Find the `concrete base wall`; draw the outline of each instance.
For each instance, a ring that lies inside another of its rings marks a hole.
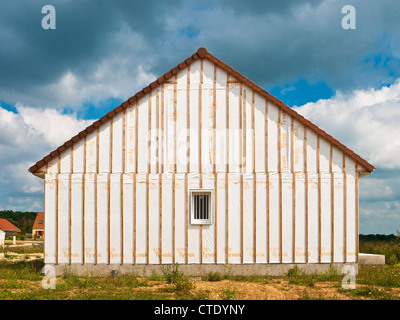
[[[343,266],[353,266],[357,275],[358,273],[358,263],[326,263],[322,264],[227,264],[179,264],[179,271],[186,275],[195,276],[204,276],[211,272],[218,272],[221,274],[242,275],[246,276],[257,275],[266,276],[264,275],[277,276],[285,275],[297,265],[302,270],[309,274],[324,272],[329,271],[331,265],[341,274]],[[134,273],[140,276],[150,276],[153,271],[161,275],[166,268],[171,268],[173,264],[155,265],[135,265],[105,264],[96,264],[98,265],[88,264],[83,265],[77,264],[47,264],[45,265],[54,267],[57,276],[70,273],[80,275],[110,275],[114,269],[118,274],[129,273]]]
[[[377,266],[381,267],[385,265],[385,255],[372,254],[360,253],[359,254],[359,263],[360,265],[371,266]]]

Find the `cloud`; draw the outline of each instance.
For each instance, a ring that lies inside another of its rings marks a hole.
[[[320,100],[314,103],[308,103],[300,107],[294,107],[295,110],[342,142],[355,152],[377,167],[387,169],[399,169],[400,147],[400,78],[394,84],[380,89],[358,90],[346,95],[339,92],[331,99]]]
[[[358,90],[348,94],[337,92],[335,96],[330,99],[326,99],[293,108],[299,113],[336,138],[376,167],[375,173],[360,180],[360,233],[395,233],[395,229],[400,227],[400,191],[399,187],[400,183],[400,79],[397,79],[392,85],[378,89]]]
[[[41,27],[41,8],[47,2],[39,1],[9,1],[4,4],[0,13],[0,42],[7,45],[0,46],[0,98],[10,104],[21,103],[41,108],[45,107],[78,109],[88,102],[93,104],[110,97],[128,97],[142,87],[147,79],[159,76],[204,45],[211,52],[265,88],[294,84],[300,77],[311,83],[323,81],[330,87],[346,92],[371,86],[377,88],[384,84],[391,84],[400,74],[400,56],[399,52],[400,21],[395,13],[400,9],[400,3],[394,0],[383,0],[378,3],[372,0],[356,0],[352,1],[357,13],[357,30],[345,30],[341,29],[341,8],[348,3],[344,0],[261,1],[186,1],[133,1],[123,0],[111,3],[107,1],[88,2],[84,4],[70,1],[59,1],[54,3],[57,15],[56,29],[44,31]]]
[[[37,161],[80,131],[94,121],[90,120],[82,120],[77,118],[75,114],[63,114],[54,109],[39,109],[20,105],[16,106],[17,113],[5,110],[0,105],[0,166],[2,169],[0,172],[0,210],[8,209],[13,210],[43,210],[43,181],[28,172],[28,168]]]
[[[149,78],[154,79],[153,74],[149,67],[157,49],[157,40],[165,35],[164,25],[165,17],[182,2],[173,0],[168,2],[151,1],[127,1],[123,0],[113,3],[106,1],[89,2],[82,4],[66,1],[54,2],[57,20],[55,30],[43,30],[41,26],[41,9],[47,2],[39,0],[29,2],[16,1],[4,3],[0,12],[0,51],[0,99],[10,104],[21,103],[40,108],[79,108],[87,101],[94,103],[112,97],[128,97],[142,87]]]

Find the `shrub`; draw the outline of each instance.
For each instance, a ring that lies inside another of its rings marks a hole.
[[[151,276],[150,275],[149,280],[154,281],[158,281],[163,280],[163,277],[161,275],[157,274],[158,273],[154,270],[153,269]]]
[[[188,291],[193,288],[195,287],[193,282],[187,277],[182,273],[179,271],[179,267],[178,263],[176,263],[171,266],[167,265],[162,267],[163,269],[163,275],[167,282],[172,285],[171,287],[173,291]]]
[[[233,289],[230,283],[229,283],[228,287],[223,290],[222,291],[220,297],[224,300],[234,300],[236,296],[237,292],[237,291],[234,287]]]
[[[224,277],[218,272],[209,272],[205,278],[203,279],[206,281],[219,281],[223,280]]]
[[[162,270],[164,278],[165,278],[168,283],[174,283],[181,275],[181,274],[178,269],[179,269],[179,267],[178,263],[174,263],[176,264],[162,266]]]

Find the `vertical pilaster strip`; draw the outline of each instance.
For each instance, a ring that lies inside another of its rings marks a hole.
[[[216,121],[216,107],[217,109],[216,100],[216,81],[217,67],[214,63],[214,72],[213,91],[213,172],[216,173],[216,126],[217,128]]]
[[[188,174],[186,171],[185,176],[185,213],[186,211],[185,218],[185,261],[187,265],[188,263],[188,217],[189,213],[188,202]]]
[[[281,147],[281,115],[282,111],[279,107],[278,116],[278,137],[277,141],[278,145],[278,164],[279,186],[279,245],[280,263],[282,263],[282,210],[282,178]]]
[[[146,238],[147,248],[146,246],[147,253],[146,251],[147,264],[149,264],[149,258],[150,254],[149,245],[149,233],[150,229],[149,208],[150,204],[149,199],[149,173],[150,175],[152,169],[151,165],[152,159],[151,149],[152,145],[151,146],[152,134],[152,130],[151,126],[152,122],[152,91],[150,91],[149,96],[149,100],[148,121],[148,131],[150,136],[148,138],[149,142],[148,143],[148,170],[146,180],[146,203],[147,201],[146,210]]]
[[[138,138],[139,130],[138,132],[139,120],[138,122],[139,116],[139,101],[137,101],[136,104],[136,108],[135,127],[135,172],[137,173],[139,172],[138,167]]]
[[[149,233],[150,229],[149,210],[150,203],[149,200],[149,182],[150,184],[149,178],[149,174],[151,173],[147,173],[146,176],[146,252],[147,250],[146,254],[147,264],[149,264],[149,257],[150,253],[149,246]]]
[[[188,265],[188,225],[189,207],[188,202],[189,202],[188,178],[188,174],[190,171],[190,64],[187,71],[187,136],[186,134],[187,140],[186,144],[187,152],[186,162],[187,167],[185,175],[185,209],[186,207],[185,216],[185,260]]]
[[[173,224],[172,243],[172,260],[174,264],[175,262],[175,257],[176,243],[175,239],[176,231],[175,232],[176,227],[175,225],[176,215],[175,210],[176,212],[175,199],[176,181],[175,172],[173,172],[172,175],[172,216]]]
[[[139,101],[136,101],[136,106],[135,111],[136,109],[135,124],[135,163],[134,184],[134,219],[133,217],[134,223],[134,247],[133,251],[134,257],[134,264],[136,264],[137,252],[137,243],[136,239],[137,235],[137,224],[136,213],[137,204],[136,206],[137,200],[137,175],[139,171],[138,168],[138,137],[139,129],[138,131],[139,120],[138,122],[139,116]]]
[[[322,228],[322,220],[321,222],[322,214],[322,210],[321,201],[322,197],[321,192],[321,180],[320,159],[320,137],[321,136],[317,135],[317,161],[318,181],[318,261],[321,262],[322,250],[322,238],[321,234]]]
[[[121,264],[125,263],[124,262],[124,175],[126,172],[126,109],[124,109],[123,112],[123,132],[122,136],[123,156],[123,167],[121,177],[120,185],[121,191]]]
[[[85,175],[86,173],[86,168],[87,148],[87,136],[85,136],[84,139],[84,157],[83,161],[84,161],[83,165],[82,184],[82,264],[85,264],[85,201],[86,183],[86,179]]]
[[[239,126],[240,137],[239,141],[240,147],[239,145],[240,159],[240,174],[243,175],[244,171],[243,169],[244,165],[244,151],[245,145],[244,141],[245,137],[245,128],[244,124],[245,120],[245,108],[243,107],[244,103],[243,98],[243,88],[242,83],[240,83],[239,88],[240,88],[239,107]]]
[[[267,207],[267,238],[266,236],[267,244],[267,263],[271,262],[270,261],[270,208],[269,201],[270,203],[269,180],[268,151],[269,141],[269,137],[268,133],[269,129],[268,123],[269,119],[268,112],[268,100],[265,99],[265,161],[266,183],[266,191],[267,201],[266,205]]]
[[[227,133],[226,139],[227,141],[226,146],[227,150],[226,157],[226,163],[225,186],[225,203],[226,225],[226,243],[225,247],[226,261],[227,265],[229,262],[229,237],[228,239],[229,233],[229,215],[228,211],[229,204],[228,200],[229,170],[230,170],[229,163],[229,158],[230,160],[229,153],[230,152],[229,147],[230,140],[229,137],[229,105],[229,73],[227,73],[227,80],[226,86],[227,84],[226,90],[227,94],[226,95],[226,125],[227,129],[226,133]]]
[[[159,194],[160,192],[159,203],[159,257],[160,265],[162,262],[162,186],[163,164],[163,143],[164,131],[163,133],[164,125],[164,86],[162,83],[161,87],[161,102],[159,97],[160,91],[157,89],[157,117],[158,141],[157,158],[158,164],[157,169],[159,173]],[[159,116],[160,112],[159,110],[161,106],[161,123],[159,127]],[[161,126],[161,132],[159,131]],[[161,169],[159,166],[160,163]]]
[[[136,206],[137,200],[137,191],[136,193],[137,185],[137,181],[136,183],[137,178],[137,174],[135,171],[133,174],[133,198],[134,202],[133,209],[133,222],[134,226],[133,235],[133,263],[136,264],[136,259],[137,255],[136,250],[136,235],[137,229],[136,210],[137,204]]]
[[[228,210],[229,212],[228,206],[229,208],[228,195],[228,172],[226,172],[225,175],[225,204],[226,224],[226,240],[225,238],[226,245],[225,247],[226,261],[227,265],[229,262],[229,217]]]
[[[305,243],[306,263],[308,263],[308,257],[309,253],[308,246],[308,195],[308,178],[307,157],[307,128],[308,127],[304,126],[304,164],[305,184]]]
[[[162,186],[163,180],[162,182],[163,174],[162,172],[160,175],[160,183],[159,187],[160,189],[160,193],[159,214],[160,214],[159,218],[160,222],[159,235],[159,250],[160,264],[162,264],[162,207]]]
[[[95,185],[95,231],[94,229],[95,237],[95,264],[97,264],[98,260],[98,231],[97,233],[98,225],[98,196],[97,191],[98,193],[98,188],[97,184],[99,172],[99,146],[100,128],[97,129],[96,148],[96,164]]]
[[[108,254],[108,264],[110,264],[111,248],[110,249],[111,245],[110,236],[111,235],[110,228],[110,223],[111,219],[110,218],[111,206],[110,202],[111,198],[110,194],[111,184],[111,173],[108,173],[107,188],[107,193],[108,193],[107,197],[108,215],[108,221],[107,232],[107,236],[108,250],[107,248]]]
[[[199,92],[199,139],[199,165],[200,181],[202,180],[202,102],[203,82],[203,59],[201,59],[201,71],[200,75]],[[201,189],[202,187],[202,182],[200,182],[200,187]]]
[[[177,141],[178,141],[177,136],[177,111],[178,113],[177,104],[177,76],[175,76],[174,89],[174,172],[178,171],[177,170],[177,160],[178,162],[177,153],[177,148],[178,150]]]
[[[201,59],[201,75],[199,87],[199,162],[200,184],[200,189],[203,188],[202,167],[202,103],[203,81],[203,63],[204,59]],[[203,227],[204,226],[200,225],[200,264],[202,264],[203,258]]]
[[[187,147],[187,168],[186,170],[188,174],[190,171],[190,109],[191,111],[190,104],[190,65],[186,68],[188,68],[187,75]]]
[[[356,177],[355,184],[356,191],[355,189],[356,203],[356,222],[355,220],[356,226],[356,261],[358,264],[359,258],[359,177],[358,166],[356,162],[355,167],[355,173]]]
[[[72,173],[74,172],[74,168],[73,164],[74,160],[74,145],[72,145],[71,148],[71,156],[70,163],[71,169],[69,176],[69,258],[69,264],[71,264],[72,248],[72,239],[71,241],[72,235]]]
[[[56,253],[55,251],[56,257],[56,264],[58,264],[58,255],[59,239],[58,232],[59,224],[58,220],[59,216],[59,175],[61,172],[61,165],[60,167],[61,159],[61,154],[58,159],[58,172],[56,175],[57,179],[56,180],[56,226],[55,230],[56,234],[55,233],[56,243]]]
[[[108,198],[108,264],[112,263],[111,262],[111,224],[110,226],[111,220],[111,174],[113,171],[113,122],[114,118],[111,118],[110,121],[110,165],[109,169],[107,186]]]
[[[333,169],[333,146],[331,143],[330,148],[330,163],[331,183],[331,261],[333,264],[334,260],[334,229],[335,231],[334,224],[334,183],[335,181]]]
[[[48,174],[48,164],[46,164],[46,168],[45,179],[43,185],[44,203],[44,217],[46,217],[46,174]],[[44,240],[43,242],[43,253],[44,253],[43,258],[44,264],[46,261],[46,245]],[[45,226],[44,227],[45,229]]]
[[[124,181],[123,176],[124,178],[124,174],[122,171],[120,178],[120,182],[121,200],[121,236],[120,240],[121,252],[120,250],[121,256],[121,264],[125,263],[124,262],[124,235],[123,231],[124,221],[123,217],[124,213]]]
[[[215,64],[214,65],[214,70],[213,93],[213,165],[214,187],[214,202],[215,200],[214,207],[214,225],[215,231],[214,235],[215,247],[215,263],[217,263],[218,257],[217,258],[218,252],[218,234],[217,230],[218,230],[217,207],[217,201],[218,195],[217,197],[218,185],[218,174],[216,168],[216,76],[217,68]]]
[[[152,143],[151,145],[152,135],[152,130],[151,126],[152,118],[152,91],[150,91],[149,96],[149,101],[148,120],[148,134],[150,135],[148,138],[148,172],[149,174],[152,170],[151,165],[152,160],[151,155],[152,157],[151,151]]]
[[[241,255],[240,253],[241,259],[241,263],[243,263],[244,249],[244,245],[243,226],[244,219],[243,212],[243,173],[241,173],[240,176],[240,204],[241,222],[240,220],[241,226],[241,235],[240,233],[241,241]]]
[[[226,157],[227,155],[226,162],[226,172],[229,173],[230,169],[229,160],[230,162],[230,152],[229,143],[230,145],[229,132],[230,127],[229,124],[229,73],[227,73],[227,80],[226,86],[227,84],[226,91],[226,119],[227,135],[226,139],[227,141],[226,146],[227,150]]]
[[[346,264],[347,260],[347,176],[345,159],[345,155],[343,152],[343,177],[344,181],[343,185],[344,193],[344,251],[343,249],[344,255],[344,261]]]
[[[252,165],[253,169],[253,222],[254,226],[253,237],[254,263],[258,262],[256,256],[257,250],[257,212],[256,207],[257,201],[257,176],[255,166],[255,94],[253,90],[252,91],[252,151],[253,161]]]
[[[161,97],[161,142],[160,146],[161,162],[161,174],[165,173],[164,172],[164,93],[165,95],[164,90],[165,92],[164,84],[162,84]]]
[[[214,220],[214,229],[215,227],[214,234],[215,241],[214,245],[215,255],[214,254],[215,259],[215,263],[217,263],[218,243],[217,238],[218,240],[217,223],[217,206],[218,188],[218,174],[216,171],[214,174],[214,213],[215,211]]]
[[[173,233],[172,237],[173,241],[172,245],[173,249],[172,256],[173,263],[175,263],[176,257],[175,259],[176,243],[175,239],[176,231],[175,233],[176,225],[176,210],[175,206],[176,196],[175,197],[176,185],[175,174],[177,170],[177,140],[178,142],[177,135],[177,111],[178,113],[177,106],[177,76],[175,76],[174,91],[174,140],[175,138],[174,145],[174,170],[173,174],[172,191],[172,207],[173,213],[172,211],[173,227]]]
[[[156,95],[156,130],[157,134],[156,153],[156,172],[159,173],[160,171],[159,164],[159,160],[160,154],[159,156],[160,140],[160,128],[159,124],[160,114],[159,115],[160,109],[160,103],[159,90],[157,90]]]
[[[246,136],[245,135],[245,123],[246,119],[244,102],[243,95],[243,90],[241,82],[240,84],[240,98],[239,102],[240,108],[240,137],[241,135],[240,144],[240,203],[241,235],[240,233],[241,241],[241,251],[240,255],[241,259],[241,263],[243,263],[244,249],[243,224],[244,220],[243,205],[243,177],[245,168],[244,168],[245,140]]]
[[[296,171],[294,167],[295,162],[294,159],[294,146],[295,142],[294,127],[294,119],[295,118],[291,117],[292,121],[291,122],[291,137],[290,154],[291,160],[292,182],[292,217],[293,221],[292,230],[292,262],[295,263],[295,259],[296,257],[295,253],[296,249],[296,240],[295,242],[296,236]]]

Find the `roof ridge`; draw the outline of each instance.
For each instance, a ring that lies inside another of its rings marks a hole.
[[[83,130],[37,162],[28,169],[31,173],[35,173],[43,166],[58,156],[72,145],[92,132],[113,117],[118,113],[132,105],[134,105],[145,95],[151,91],[157,86],[162,84],[195,61],[201,58],[206,58],[213,62],[240,81],[241,81],[268,100],[274,103],[284,110],[290,115],[294,117],[306,126],[310,128],[318,134],[329,141],[371,172],[375,169],[374,167],[336,139],[305,118],[287,105],[234,69],[207,51],[204,47],[200,47],[195,53],[161,76],[115,108]]]

